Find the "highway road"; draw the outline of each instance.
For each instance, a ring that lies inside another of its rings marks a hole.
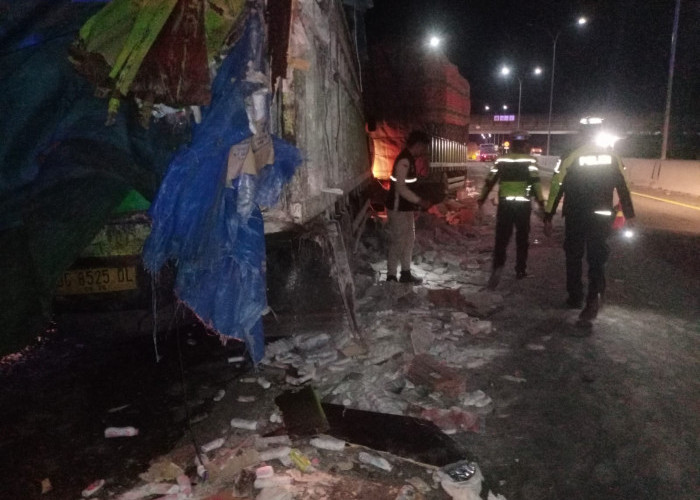
[[[637,218],[636,222],[640,230],[653,230],[669,231],[696,235],[700,234],[700,197],[691,195],[638,186],[630,185]],[[492,163],[471,161],[466,163],[467,176],[480,186]],[[552,158],[541,157],[544,166],[540,166],[540,175],[542,180],[545,197],[548,195],[553,163]],[[458,175],[457,170],[454,166],[445,170],[452,171],[451,175]],[[460,175],[464,175],[464,169],[461,169]]]
[[[696,499],[700,488],[696,469],[700,459],[698,407],[700,384],[700,199],[675,193],[633,188],[637,235],[632,240],[615,235],[610,238],[611,253],[607,268],[608,286],[605,305],[590,332],[574,327],[578,313],[562,307],[566,297],[562,217],[555,216],[553,238],[543,237],[541,223],[533,214],[529,263],[532,279],[515,280],[513,276],[514,247],[511,241],[504,277],[498,290],[504,297],[505,307],[492,318],[497,331],[492,340],[513,349],[510,357],[474,375],[473,383],[485,388],[497,404],[484,435],[464,435],[463,443],[479,458],[481,464],[508,499]],[[504,373],[516,375],[527,381],[514,387],[498,379]],[[487,228],[494,225],[495,207],[486,203]],[[488,166],[473,167],[472,178],[483,177]],[[549,177],[544,171],[543,180],[546,185]]]

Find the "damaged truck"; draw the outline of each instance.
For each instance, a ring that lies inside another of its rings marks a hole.
[[[351,311],[352,283],[348,250],[361,233],[369,206],[364,192],[372,181],[360,79],[359,19],[372,2],[329,0],[168,0],[146,4],[129,0],[71,2],[32,0],[3,7],[1,105],[8,112],[3,123],[0,241],[3,274],[9,284],[0,295],[2,353],[20,349],[43,331],[51,318],[77,329],[81,324],[106,331],[124,329],[145,333],[158,330],[160,317],[184,308],[222,337],[244,340],[254,361],[262,356],[263,317],[272,307],[296,317],[318,296],[330,297],[331,306]],[[284,304],[280,291],[301,285],[305,265],[321,272],[333,294],[308,286],[316,295]]]

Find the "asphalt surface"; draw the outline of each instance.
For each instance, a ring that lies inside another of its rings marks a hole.
[[[0,359],[0,500],[65,500],[79,498],[82,490],[97,479],[104,479],[110,484],[133,485],[152,459],[168,452],[183,438],[189,443],[188,423],[205,417],[211,409],[213,395],[242,373],[242,367],[228,362],[228,358],[242,354],[241,346],[233,343],[223,348],[218,340],[196,325],[185,325],[158,338],[158,362],[153,340],[147,337],[108,338],[51,329],[25,351]],[[138,437],[105,439],[104,432],[106,427],[128,427],[139,429]]]
[[[543,237],[541,222],[533,215],[528,279],[516,281],[513,275],[514,250],[512,241],[505,276],[498,289],[505,297],[505,307],[492,318],[496,329],[493,341],[511,347],[511,354],[494,362],[475,375],[476,381],[498,403],[485,434],[460,436],[509,499],[691,499],[700,496],[697,466],[700,460],[699,440],[700,348],[700,213],[698,200],[676,193],[642,192],[658,199],[632,195],[637,213],[635,238],[627,239],[617,234],[611,238],[606,304],[590,330],[575,327],[577,312],[563,307],[566,296],[564,282],[563,221],[557,215],[553,238]],[[492,228],[495,210],[488,205],[484,222]],[[503,380],[504,373],[526,380],[520,384]]]
[[[700,461],[700,386],[700,272],[698,210],[634,194],[637,211],[637,235],[634,239],[611,238],[606,305],[590,330],[575,327],[577,312],[565,309],[563,234],[562,218],[556,217],[553,238],[544,238],[539,220],[533,214],[528,279],[515,280],[513,243],[499,291],[504,296],[504,307],[491,317],[495,330],[489,336],[474,339],[475,346],[503,349],[509,353],[469,372],[468,387],[483,389],[494,401],[494,411],[486,417],[482,433],[462,433],[455,437],[477,459],[488,480],[508,499],[694,499],[700,496],[697,466]],[[241,371],[226,361],[234,353],[194,327],[160,342],[162,361],[155,364],[152,339],[109,344],[75,337],[69,332],[48,332],[35,347],[0,362],[0,498],[56,500],[77,498],[83,487],[99,477],[113,484],[133,484],[150,459],[188,441],[188,423],[211,411],[206,402],[220,389],[227,389]],[[492,246],[495,207],[488,203],[476,235],[480,261],[487,259]],[[104,440],[103,431],[109,425],[136,425],[142,430],[140,439]],[[688,205],[699,204],[674,193],[642,193]],[[43,480],[49,480],[52,490],[42,494]],[[473,170],[485,171],[489,165],[480,165]],[[479,172],[469,173],[478,182]]]
[[[670,192],[656,189],[632,186],[631,190],[634,204],[639,214],[639,222],[646,230],[653,230],[670,231],[692,235],[700,234],[700,197],[679,193]]]

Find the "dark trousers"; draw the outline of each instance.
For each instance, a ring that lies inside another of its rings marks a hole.
[[[609,253],[607,239],[611,231],[611,216],[593,214],[579,215],[574,214],[565,216],[565,238],[564,247],[566,258],[567,284],[567,291],[572,301],[579,301],[583,299],[582,267],[582,260],[585,252],[588,268],[588,286],[587,301],[592,301],[600,294],[604,294],[606,285],[605,272],[605,266]]]
[[[516,229],[516,264],[515,268],[516,272],[525,272],[528,253],[531,209],[531,203],[528,201],[512,201],[500,199],[497,211],[496,230],[493,264],[493,268],[499,268],[504,266],[506,259],[506,251],[513,229],[514,225]]]

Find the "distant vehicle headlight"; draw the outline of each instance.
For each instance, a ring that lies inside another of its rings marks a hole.
[[[600,132],[595,138],[595,144],[600,147],[605,148],[612,148],[619,139],[620,138],[608,132]]]

